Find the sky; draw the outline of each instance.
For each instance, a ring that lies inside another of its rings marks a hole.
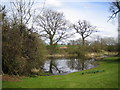
[[[99,35],[102,37],[112,37],[117,38],[118,35],[117,30],[118,26],[117,23],[117,19],[108,21],[109,17],[111,14],[110,10],[109,12],[110,2],[114,0],[46,0],[45,5],[44,4],[44,0],[35,0],[35,3],[33,8],[37,9],[38,11],[39,12],[44,5],[44,8],[49,8],[53,10],[56,10],[60,12],[63,12],[66,19],[70,21],[71,23],[75,23],[79,20],[87,20],[92,25],[97,27],[98,32],[97,32],[92,35],[93,37]],[[7,4],[10,0],[1,0],[0,3],[4,4],[8,5]],[[80,38],[80,35],[76,34],[74,37],[74,39],[76,39]],[[11,0],[13,1],[14,1],[16,0]]]

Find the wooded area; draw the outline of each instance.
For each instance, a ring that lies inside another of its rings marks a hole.
[[[43,9],[42,13],[40,10],[40,14],[35,17],[34,16],[35,12],[34,14],[32,7],[34,3],[35,2],[28,1],[30,2],[25,2],[24,0],[20,0],[15,2],[11,2],[11,9],[9,12],[6,10],[6,6],[2,5],[0,5],[0,9],[1,19],[0,23],[2,27],[2,73],[6,74],[19,75],[29,75],[33,73],[32,70],[35,69],[39,69],[41,70],[40,66],[43,65],[44,60],[50,55],[58,54],[61,55],[74,56],[85,57],[87,54],[92,53],[96,53],[113,52],[118,53],[119,49],[119,39],[117,40],[112,37],[107,37],[103,38],[99,36],[93,37],[95,38],[91,41],[87,40],[86,38],[90,37],[92,34],[97,32],[97,27],[94,26],[89,23],[89,21],[79,19],[78,22],[77,22],[73,24],[69,21],[65,19],[64,13],[49,9]],[[113,5],[109,8],[112,12],[110,19],[114,18],[120,11],[120,3],[118,2],[114,2],[110,4]],[[82,37],[80,39],[76,40],[72,40],[68,41],[67,39],[73,36],[76,32],[77,33]],[[63,41],[63,40],[68,43],[64,43],[60,44],[58,43]],[[75,33],[71,33],[73,29],[74,31],[75,29]],[[60,47],[64,47],[61,50]],[[52,72],[50,69],[50,73]],[[51,62],[52,64],[52,59]]]

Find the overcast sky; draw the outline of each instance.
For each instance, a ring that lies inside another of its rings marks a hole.
[[[73,23],[77,22],[80,18],[80,20],[85,20],[89,21],[92,25],[96,26],[99,32],[96,33],[96,35],[100,35],[102,37],[113,37],[117,38],[118,34],[117,33],[117,19],[113,20],[112,20],[108,22],[109,17],[111,14],[109,10],[110,4],[110,2],[105,2],[108,1],[114,1],[112,0],[46,0],[45,7],[46,8],[48,8],[59,11],[59,12],[63,12],[67,20],[68,20]],[[34,8],[36,8],[40,10],[41,10],[41,7],[43,7],[44,0],[35,0]],[[7,6],[7,3],[11,0],[2,0],[1,2],[0,0],[1,4],[6,4]],[[76,34],[75,38],[73,39],[76,39],[80,37],[80,36]],[[13,0],[11,1],[16,1],[14,0]]]

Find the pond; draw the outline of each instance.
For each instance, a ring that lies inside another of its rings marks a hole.
[[[88,69],[96,67],[98,65],[92,64],[95,60],[93,59],[86,60],[75,58],[69,59],[67,58],[53,59],[54,58],[46,60],[43,66],[43,70],[46,72],[53,73],[51,74],[58,75],[64,75],[68,73],[77,72],[79,71]]]

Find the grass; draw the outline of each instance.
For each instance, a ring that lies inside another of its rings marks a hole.
[[[32,78],[32,77],[25,78],[21,81],[13,82],[3,81],[2,86],[3,84],[3,88],[118,88],[118,63],[119,63],[118,59],[120,59],[120,57],[108,57],[101,61],[98,61],[99,64],[101,64],[97,67],[92,69],[86,70],[80,72],[76,72],[65,75],[46,76],[40,76]],[[93,72],[91,71],[95,71],[97,70],[101,71],[104,70],[104,72],[100,72],[94,73],[84,74],[84,75],[80,73]]]

